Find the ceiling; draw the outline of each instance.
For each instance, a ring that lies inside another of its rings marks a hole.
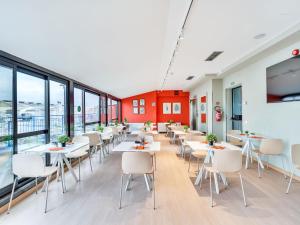
[[[0,42],[0,49],[24,59],[87,84],[91,86],[121,98],[148,91],[161,89],[163,81],[191,0],[101,0],[76,0],[63,0],[41,1],[37,0],[17,1],[8,1],[0,0],[0,25],[1,29]],[[163,89],[183,89],[187,90],[204,78],[205,74],[215,73],[219,74],[241,59],[255,51],[297,25],[300,21],[300,17],[298,11],[300,4],[299,0],[254,0],[250,1],[230,0],[225,1],[217,0],[194,0],[184,31],[184,37],[177,49],[177,53],[171,68],[173,75],[168,76]],[[211,62],[204,61],[212,52],[220,50],[225,52]],[[254,36],[265,32],[266,37],[256,40]],[[196,77],[192,80],[186,82],[185,78],[192,75]]]

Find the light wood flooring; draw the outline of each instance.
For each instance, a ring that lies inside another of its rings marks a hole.
[[[246,225],[250,224],[273,225],[293,225],[300,224],[300,183],[294,182],[288,195],[285,194],[287,182],[282,175],[272,170],[266,170],[260,180],[257,176],[256,164],[246,171],[243,170],[245,190],[249,207],[245,208],[243,204],[239,180],[237,176],[229,176],[230,186],[227,190],[222,189],[220,195],[214,194],[216,204],[214,208],[210,208],[209,187],[209,180],[205,180],[201,190],[193,185],[196,173],[187,171],[188,162],[176,156],[177,146],[169,144],[168,139],[161,134],[158,138],[162,144],[162,150],[157,156],[156,186],[157,210],[153,210],[152,194],[147,192],[143,177],[134,177],[130,190],[126,192],[123,203],[124,207],[120,211],[118,208],[120,181],[121,153],[112,153],[105,159],[103,164],[98,164],[98,156],[93,158],[94,173],[90,171],[88,160],[84,161],[82,167],[82,181],[76,184],[70,174],[66,174],[67,193],[62,194],[61,185],[55,181],[50,183],[49,188],[48,214],[43,213],[45,193],[40,192],[31,196],[12,208],[9,215],[4,214],[0,216],[0,225],[102,225],[126,225],[147,225],[156,224],[167,225],[172,224],[177,225],[194,225],[199,224],[210,225],[233,225],[237,224]],[[193,163],[192,172],[196,169],[195,163]]]

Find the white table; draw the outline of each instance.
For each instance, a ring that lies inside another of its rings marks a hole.
[[[253,151],[255,148],[253,142],[262,141],[260,140],[264,138],[262,137],[258,137],[260,138],[253,136],[255,135],[241,135],[227,134],[228,137],[235,138],[240,140],[244,142],[245,144],[242,149],[242,154],[246,154],[245,170],[249,168],[249,160],[250,162],[250,159],[252,164]],[[260,158],[259,157],[257,158],[259,165],[260,163],[261,168],[264,169],[264,166]]]
[[[172,130],[173,134],[173,138],[172,143],[175,143],[176,136],[179,136],[186,135],[189,133],[181,130]]]
[[[48,144],[42,145],[26,150],[26,152],[42,154],[49,153],[56,156],[55,160],[53,164],[56,165],[57,162],[58,164],[58,176],[60,171],[61,175],[62,183],[64,191],[66,191],[65,179],[64,174],[64,163],[66,164],[68,168],[76,182],[78,182],[78,179],[73,169],[66,156],[68,154],[81,148],[89,146],[89,143],[73,143],[75,144],[68,145],[61,150],[56,151],[50,150],[48,149],[51,148],[56,147],[56,146],[52,144]]]
[[[208,144],[205,144],[198,141],[187,141],[187,143],[193,151],[207,151],[207,154],[205,158],[204,163],[211,163],[211,161],[213,157],[213,153],[215,150],[211,148],[210,147]],[[225,147],[225,149],[234,150],[239,150],[240,152],[240,148],[236,146],[232,145],[228,143],[222,142],[221,144],[217,144]],[[199,185],[201,180],[203,177],[204,171],[203,166],[198,173],[197,177],[195,181],[195,185]],[[218,174],[214,173],[214,177],[216,193],[220,194],[219,193],[219,187],[218,182],[217,175]],[[224,174],[220,173],[220,175],[224,184],[227,185],[227,183],[226,178]],[[219,151],[221,150],[216,150]]]
[[[153,142],[146,145],[145,144],[145,149],[141,150],[136,149],[135,146],[139,145],[134,143],[136,142],[121,142],[120,144],[115,147],[112,151],[115,152],[144,152],[155,153],[160,151],[160,142]],[[148,191],[152,191],[151,190],[149,183],[149,179],[147,175],[145,173],[144,176],[146,184]],[[129,185],[132,178],[132,175],[130,175],[127,182],[126,186],[126,190],[128,190]]]

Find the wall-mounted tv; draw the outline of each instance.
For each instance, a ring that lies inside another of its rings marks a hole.
[[[267,89],[267,102],[270,103],[279,102],[283,102],[300,101],[300,55],[295,57],[291,58],[279,63],[269,67],[266,69]]]

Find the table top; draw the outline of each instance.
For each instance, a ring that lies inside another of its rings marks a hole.
[[[50,143],[48,144],[41,145],[27,150],[25,151],[27,152],[44,153],[61,154],[67,154],[77,150],[83,147],[89,146],[89,143],[76,143],[69,145],[68,145],[61,150],[56,151],[50,150],[48,149],[50,148],[57,147],[54,144]]]
[[[179,130],[173,130],[173,133],[176,135],[185,135],[189,133],[187,132],[186,132]]]
[[[249,139],[258,140],[258,141],[265,138],[265,137],[258,135],[253,135],[237,134],[227,134],[227,137],[235,138],[241,140],[245,140]]]
[[[209,145],[205,143],[202,143],[198,141],[187,141],[186,143],[190,146],[192,150],[197,151],[197,150],[200,151],[198,150],[205,151],[209,151],[210,149]],[[241,150],[241,148],[225,142],[220,142],[222,143],[217,143],[216,146],[221,146],[225,147],[226,150]],[[213,148],[212,150],[214,150]]]
[[[153,142],[146,145],[145,144],[145,149],[141,150],[135,149],[135,146],[139,145],[134,143],[136,142],[121,142],[120,144],[115,147],[112,151],[115,152],[159,152],[160,150],[160,142]]]

